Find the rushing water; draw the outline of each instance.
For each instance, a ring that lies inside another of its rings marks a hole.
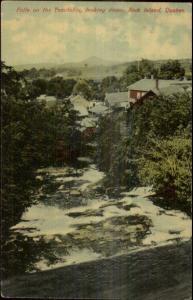
[[[189,217],[180,211],[170,210],[166,210],[155,205],[149,198],[152,194],[150,187],[139,187],[130,192],[125,192],[117,199],[109,197],[100,193],[100,184],[104,176],[89,159],[85,159],[87,166],[77,169],[67,167],[59,168],[51,168],[39,170],[37,176],[42,182],[42,187],[37,198],[37,204],[33,205],[23,214],[21,222],[12,227],[11,241],[7,242],[17,247],[16,252],[14,266],[16,274],[30,273],[93,260],[125,254],[130,252],[143,250],[143,249],[190,239],[191,235],[191,221]]]

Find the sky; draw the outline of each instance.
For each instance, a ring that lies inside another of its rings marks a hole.
[[[58,1],[2,1],[1,20],[2,25],[1,44],[2,60],[9,65],[13,65],[39,63],[55,63],[78,62],[92,56],[96,56],[103,59],[117,62],[126,61],[130,61],[143,58],[150,59],[170,59],[191,58],[191,35],[192,29],[191,25],[192,9],[191,3],[147,2],[122,2],[86,1],[82,2]],[[144,12],[144,9],[155,9],[159,11],[154,13]],[[182,10],[175,13],[175,9]],[[42,10],[47,7],[47,11]],[[171,12],[167,12],[169,8]]]

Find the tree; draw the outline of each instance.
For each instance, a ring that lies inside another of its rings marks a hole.
[[[47,94],[53,96],[55,96],[59,98],[64,97],[63,79],[63,78],[59,76],[58,76],[56,77],[55,77],[51,79],[50,80],[48,85]]]
[[[105,97],[105,91],[102,89],[101,84],[101,83],[94,80],[89,80],[88,82],[91,88],[91,98],[97,100],[103,101]]]
[[[119,128],[123,119],[114,113],[104,117],[99,124],[97,154],[99,167],[107,174],[106,178],[105,185],[112,187],[124,185],[130,189],[136,186],[152,185],[156,195],[156,199],[162,205],[179,209],[191,214],[190,198],[191,194],[191,112],[192,98],[189,93],[185,92],[182,94],[177,94],[169,97],[165,96],[155,97],[146,101],[141,106],[135,106],[127,112],[127,124],[128,135],[122,139]]]
[[[40,105],[35,106],[33,101],[29,101],[25,84],[25,80],[12,68],[2,64],[2,86],[1,90],[2,100],[2,183],[3,187],[2,192],[2,216],[3,240],[8,234],[9,227],[17,222],[25,208],[32,202],[30,197],[35,185],[34,172],[35,164],[33,164],[33,157],[37,154],[33,151],[34,145],[30,139],[29,131],[33,131],[33,124],[37,124],[39,121],[39,110],[42,110]]]
[[[191,174],[192,174],[191,163],[191,139],[182,135],[178,137],[172,137],[168,139],[160,140],[156,140],[152,141],[152,149],[147,150],[144,154],[142,158],[139,162],[139,176],[143,184],[148,185],[152,185],[155,192],[157,196],[162,197],[162,201],[168,206],[178,208],[183,210],[190,214],[191,210],[191,183],[192,179]]]
[[[66,97],[71,95],[73,91],[73,89],[76,83],[76,80],[72,79],[67,79],[65,80],[64,81],[64,86],[63,84],[65,91],[65,93]]]
[[[28,76],[30,79],[34,79],[38,78],[39,74],[38,70],[35,68],[31,68],[29,71]]]
[[[43,94],[46,94],[47,92],[48,83],[47,80],[43,79],[37,79],[32,81],[31,85],[29,85],[29,90],[30,96],[35,97],[37,97]]]
[[[138,69],[137,63],[133,64],[132,64],[128,66],[124,72],[125,75],[128,75],[132,73],[138,73],[139,70]]]
[[[128,91],[128,86],[132,84],[142,78],[141,74],[138,72],[138,68],[136,64],[130,64],[123,73],[123,75],[120,79],[119,81],[120,83],[120,89],[123,91]]]
[[[128,150],[128,155],[134,163],[138,179],[141,185],[152,185],[158,197],[163,197],[161,204],[166,202],[172,207],[179,208],[189,213],[190,211],[191,177],[191,111],[192,99],[190,93],[185,93],[166,97],[161,96],[151,100],[144,102],[144,104],[129,112],[129,121],[131,124],[128,140],[130,144]]]
[[[116,112],[113,113],[100,118],[99,122],[99,126],[97,132],[97,142],[98,144],[96,156],[98,165],[101,170],[107,172],[110,170],[111,165],[112,161],[113,149],[114,145],[120,140],[120,134],[119,127],[120,125],[118,121],[118,117],[116,113]]]
[[[145,76],[149,78],[152,76],[150,75],[154,75],[156,71],[155,72],[154,66],[152,61],[146,59],[142,59],[139,63],[139,71],[142,77],[146,77]]]
[[[82,79],[80,80],[74,85],[73,92],[74,95],[80,94],[81,95],[87,99],[89,100],[91,96],[91,88],[87,81]]]
[[[159,77],[163,79],[181,79],[185,74],[185,69],[183,68],[178,60],[173,60],[175,61],[170,60],[169,61],[163,64],[161,64],[160,68],[160,72]]]
[[[53,108],[46,107],[43,103],[39,103],[36,99],[31,97],[28,92],[28,87],[24,78],[10,67],[7,67],[3,62],[2,67],[2,87],[1,91],[2,99],[2,180],[3,187],[2,192],[2,215],[3,239],[7,239],[9,232],[9,228],[18,222],[24,210],[32,204],[33,200],[33,196],[37,188],[38,182],[36,179],[36,170],[41,167],[53,165],[57,163],[56,158],[56,149],[58,141],[63,141],[64,146],[73,145],[73,149],[77,149],[80,143],[79,134],[76,123],[76,113],[72,110],[69,102],[66,102],[61,105],[56,104]]]
[[[58,76],[49,80],[47,86],[47,94],[53,96],[54,96],[57,98],[62,99],[71,95],[74,87],[76,83],[77,82],[73,79],[70,79],[64,80],[63,77]]]
[[[120,86],[118,78],[114,76],[108,76],[104,78],[101,83],[101,88],[104,93],[109,93],[116,92],[120,90]]]

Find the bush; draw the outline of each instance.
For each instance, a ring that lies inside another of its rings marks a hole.
[[[159,140],[155,140],[152,144],[152,149],[147,151],[138,163],[139,176],[142,183],[146,185],[152,184],[157,196],[167,199],[167,204],[171,207],[179,208],[189,213],[190,213],[191,209],[191,139],[184,137],[173,137],[169,139]]]

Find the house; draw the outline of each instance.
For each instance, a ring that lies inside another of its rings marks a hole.
[[[96,126],[97,120],[96,118],[86,117],[84,118],[80,121],[80,127],[81,125],[80,131],[83,131],[88,128],[95,128]]]
[[[103,102],[99,102],[97,103],[96,101],[95,105],[94,105],[89,109],[89,113],[93,116],[95,117],[99,117],[106,114],[107,112],[108,114],[108,109],[104,104]]]
[[[57,100],[55,96],[50,96],[44,94],[40,95],[40,96],[36,98],[39,102],[45,102],[47,107],[49,107],[54,106],[57,102]]]
[[[91,140],[96,132],[96,127],[88,127],[86,128],[82,131],[82,132],[81,136],[84,141],[88,141]]]
[[[98,119],[90,117],[86,117],[82,119],[80,123],[81,127],[80,126],[81,136],[83,139],[83,140],[87,141],[91,139],[94,135],[96,131],[97,121]]]
[[[110,108],[114,108],[127,109],[129,107],[129,103],[128,94],[127,92],[116,92],[112,93],[106,93],[105,98],[105,102],[106,106]]]
[[[76,110],[81,118],[89,116],[88,115],[88,110],[90,103],[89,101],[84,98],[84,97],[80,95],[75,95],[77,96],[72,96],[69,98],[74,108],[74,110]]]
[[[139,102],[143,102],[143,101],[151,96],[159,95],[163,94],[164,95],[171,95],[176,93],[183,92],[191,87],[192,83],[193,82],[185,79],[183,80],[170,80],[154,79],[153,77],[150,79],[142,79],[132,84],[128,87],[128,95],[129,103],[132,104]]]

